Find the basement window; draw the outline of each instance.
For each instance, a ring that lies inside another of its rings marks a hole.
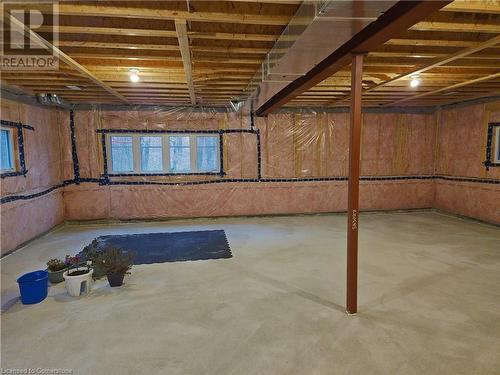
[[[0,128],[1,135],[0,140],[0,152],[1,156],[0,161],[0,168],[2,173],[7,172],[11,172],[15,171],[14,154],[13,129],[8,129]]]
[[[146,133],[130,133],[132,134],[107,135],[108,164],[111,168],[110,174],[126,174],[130,175],[145,174],[165,175],[176,174],[214,174],[220,172],[220,153],[218,136],[193,134],[171,134],[153,135]]]
[[[500,167],[500,123],[489,123],[487,132],[486,153],[486,159],[484,163],[487,169],[491,167]]]

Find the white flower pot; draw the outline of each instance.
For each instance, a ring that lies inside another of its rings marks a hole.
[[[87,267],[78,267],[64,272],[63,276],[65,280],[65,285],[68,292],[71,296],[78,297],[82,295],[88,294],[91,288],[93,269],[90,269],[87,273],[80,275],[73,276],[69,276],[68,273],[72,273],[81,270],[87,270]]]

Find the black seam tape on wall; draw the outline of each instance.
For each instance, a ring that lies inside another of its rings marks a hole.
[[[27,200],[36,198],[47,194],[63,186],[62,184],[59,184],[48,189],[34,194],[26,195],[19,195],[3,197],[1,199],[1,204],[7,203],[20,200]]]
[[[149,185],[175,186],[184,186],[210,184],[231,183],[262,183],[295,182],[330,182],[347,181],[349,177],[341,176],[336,177],[327,177],[295,178],[280,178],[272,179],[268,178],[260,179],[223,179],[199,181],[179,182],[165,182],[143,181],[111,181],[103,179],[87,178],[81,178],[79,183],[97,183],[100,185]],[[500,179],[470,178],[465,177],[439,176],[421,175],[423,176],[366,176],[360,177],[360,181],[386,181],[409,180],[443,180],[461,182],[492,184],[500,184]],[[67,180],[60,184],[43,191],[29,195],[14,195],[1,198],[0,203],[2,204],[19,200],[26,200],[39,197],[49,193],[59,188],[76,183],[74,180]]]
[[[20,168],[22,173],[25,177],[28,172],[26,168],[25,160],[24,143],[24,135],[22,129],[23,128],[18,128],[18,146],[19,158]]]
[[[255,128],[254,119],[253,101],[254,100],[251,100],[250,103],[250,113],[251,129],[253,130]]]
[[[137,177],[160,176],[219,176],[222,174],[219,172],[195,172],[191,173],[127,173],[109,173],[106,175],[102,174],[103,179],[105,176],[110,177]]]
[[[35,131],[34,127],[29,125],[25,125],[20,122],[17,123],[15,122],[4,120],[0,120],[2,126],[16,128],[17,132],[18,150],[19,165],[20,169],[19,171],[7,172],[0,174],[0,178],[5,178],[9,177],[22,176],[26,177],[28,171],[26,167],[25,161],[24,142],[24,138],[23,129]]]
[[[104,171],[103,175],[103,179],[107,182],[109,181],[108,172],[107,158],[106,139],[106,135],[103,133],[101,136],[101,140],[103,159],[103,171]]]
[[[488,125],[487,134],[486,155],[486,159],[483,164],[485,165],[487,171],[491,167],[500,167],[500,163],[495,163],[492,159],[492,148],[493,144],[494,128],[496,127],[500,127],[500,123],[496,122],[497,123],[489,123]],[[500,142],[500,140],[497,141]]]
[[[219,154],[220,168],[219,166],[220,171],[220,173],[219,171],[221,177],[224,177],[225,174],[224,169],[224,153],[223,146],[224,142],[223,135],[223,130],[219,130]]]
[[[222,133],[226,134],[231,133],[246,133],[257,134],[258,130],[254,129],[221,129]]]
[[[0,120],[0,124],[3,126],[11,127],[22,128],[29,130],[35,130],[33,126],[23,124],[20,122],[14,122],[6,120]]]
[[[48,194],[53,191],[62,187],[63,187],[77,183],[73,180],[66,180],[59,184],[51,187],[47,189],[33,194],[25,195],[14,195],[0,198],[0,203],[2,204],[19,200],[27,200],[39,197]],[[79,180],[81,182],[94,183],[98,183],[102,180],[98,179],[88,178],[83,178]]]
[[[4,197],[1,198],[0,203],[2,204],[20,200],[27,200],[32,199],[48,194],[53,191],[60,188],[74,183],[74,181],[72,180],[67,180],[62,183],[51,187],[45,190],[41,191],[37,193],[26,195],[15,195]]]
[[[261,153],[261,144],[260,133],[260,129],[258,129],[256,134],[257,154],[257,174],[259,181],[262,177],[262,172]]]
[[[24,173],[24,171],[8,172],[2,173],[0,176],[0,178],[14,177],[17,176],[25,176],[25,172],[27,173],[28,172],[27,169]]]
[[[74,111],[70,109],[70,126],[71,142],[71,146],[72,156],[73,166],[74,180],[75,184],[79,184],[80,182],[79,160],[78,159],[76,141],[75,127],[74,118]]]
[[[161,129],[107,129],[97,129],[96,132],[101,134],[124,133],[154,133],[177,134],[184,134],[188,133],[197,134],[209,134],[232,133],[251,133],[256,134],[258,130],[252,129],[220,129],[198,130],[188,130],[184,129],[180,130],[175,130],[169,129],[167,130]]]

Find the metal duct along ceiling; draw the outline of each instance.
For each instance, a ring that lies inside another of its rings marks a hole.
[[[251,86],[254,108],[258,108],[294,80],[304,75],[368,25],[399,1],[322,1],[324,2],[303,3],[273,48],[268,54],[266,60]]]

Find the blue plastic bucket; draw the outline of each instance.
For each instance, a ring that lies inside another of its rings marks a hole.
[[[39,270],[33,272],[27,273],[23,275],[17,279],[19,286],[21,296],[21,300],[23,304],[34,304],[38,303],[42,301],[47,297],[48,289],[48,272],[43,270]]]

